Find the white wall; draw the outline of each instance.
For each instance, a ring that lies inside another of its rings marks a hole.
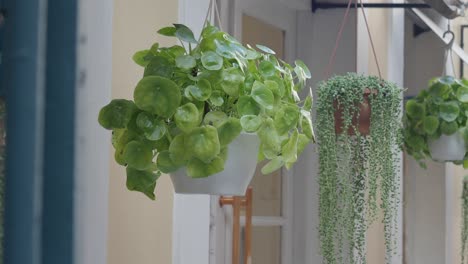
[[[172,260],[172,224],[173,188],[168,175],[161,176],[157,183],[156,190],[156,201],[152,201],[142,194],[128,191],[125,184],[126,178],[124,168],[120,166],[111,158],[110,165],[111,171],[110,176],[108,258],[108,264],[127,264],[131,263],[144,264],[169,264]],[[132,57],[135,51],[148,48],[155,42],[160,42],[161,46],[176,44],[175,40],[157,35],[156,31],[160,28],[177,22],[178,16],[178,1],[152,0],[114,0],[113,64],[112,93],[112,98],[132,98],[133,90],[138,80],[142,77],[143,69],[132,62]]]
[[[317,229],[319,221],[318,208],[318,158],[316,145],[310,145],[300,157],[295,167],[294,184],[294,207],[295,215],[293,228],[294,234],[293,263],[319,263],[321,259],[319,238]],[[310,84],[315,92],[319,81],[326,79],[324,72],[329,60],[344,11],[339,9],[333,10],[319,10],[314,15],[309,11],[298,12],[297,57],[301,59],[309,66],[313,76]],[[341,74],[356,71],[356,18],[355,11],[351,11],[347,25],[343,34],[341,43],[338,50],[334,67],[333,74]],[[304,215],[299,214],[304,211]]]
[[[407,263],[416,264],[436,264],[445,263],[445,176],[445,168],[444,164],[427,161],[428,169],[424,170],[409,156],[405,154],[405,165],[404,169],[405,179],[404,185],[405,213],[405,254]],[[405,48],[405,85],[408,89],[405,95],[415,95],[421,90],[427,88],[428,80],[441,74],[443,69],[443,59],[444,53],[443,44],[434,33],[429,32],[413,38],[412,23],[407,17],[405,28],[406,35]]]

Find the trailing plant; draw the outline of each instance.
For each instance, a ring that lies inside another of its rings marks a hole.
[[[431,158],[429,146],[430,142],[438,139],[443,135],[453,135],[459,132],[463,137],[466,145],[468,142],[468,131],[467,127],[468,107],[468,81],[456,79],[450,76],[435,78],[429,82],[429,88],[420,92],[415,98],[407,101],[406,106],[406,112],[404,116],[404,125],[405,151],[412,156],[425,168],[424,159]],[[468,168],[468,159],[453,161],[457,165],[463,164],[465,168]]]
[[[462,203],[462,217],[461,238],[461,243],[462,247],[461,254],[461,263],[464,264],[466,263],[468,252],[468,176],[465,176],[463,182]]]
[[[383,211],[383,219],[388,261],[393,252],[395,244],[394,234],[396,230],[396,210],[398,206],[399,180],[398,167],[401,124],[400,107],[402,89],[393,84],[375,77],[367,77],[352,73],[342,76],[337,76],[319,84],[317,115],[317,136],[319,147],[319,181],[320,189],[319,206],[321,251],[325,264],[346,263],[366,263],[366,232],[369,227],[378,217],[378,212]],[[361,135],[358,123],[361,107],[370,107],[370,135]],[[336,134],[335,123],[335,111],[342,111],[342,134]]]
[[[127,167],[127,186],[130,190],[141,191],[153,200],[156,181],[162,173],[169,173],[184,168],[189,176],[195,178],[206,177],[223,171],[229,144],[242,133],[256,133],[260,140],[259,160],[270,160],[261,170],[266,174],[285,166],[289,168],[296,162],[297,157],[314,138],[310,112],[312,105],[311,94],[302,102],[297,93],[304,88],[307,79],[311,77],[310,71],[302,61],[296,60],[294,67],[275,57],[275,51],[259,44],[256,50],[250,46],[244,46],[231,36],[208,23],[197,40],[189,28],[179,23],[162,29],[157,32],[165,36],[179,38],[181,45],[161,48],[157,42],[148,49],[137,52],[133,58],[136,63],[144,68],[143,78],[138,82],[134,91],[134,100],[114,99],[99,112],[99,123],[105,128],[113,131],[112,143],[115,149],[115,160],[120,164]]]

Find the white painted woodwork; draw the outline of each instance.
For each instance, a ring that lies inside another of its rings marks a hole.
[[[75,222],[74,227],[74,255],[76,264],[86,264],[90,263],[103,264],[107,263],[108,189],[109,161],[109,150],[110,133],[99,126],[97,119],[100,108],[109,102],[111,91],[112,67],[112,30],[113,0],[96,1],[88,0],[79,0],[78,5],[78,30],[76,86],[75,151],[75,178],[74,209]]]

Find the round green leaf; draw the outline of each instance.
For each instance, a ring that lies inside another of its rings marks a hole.
[[[171,155],[169,151],[166,150],[159,153],[157,159],[157,168],[163,173],[169,173],[177,171],[182,165],[176,163],[171,159]]]
[[[210,102],[215,106],[222,106],[224,104],[224,100],[222,94],[222,92],[218,90],[214,90],[216,91],[213,91],[210,98]]]
[[[450,122],[442,121],[441,125],[441,132],[446,135],[451,135],[457,132],[458,130],[458,126],[456,122]]]
[[[434,134],[437,130],[439,126],[439,119],[435,116],[426,116],[423,121],[423,127],[426,134],[430,135]]]
[[[460,111],[460,109],[457,102],[453,101],[449,101],[451,102],[444,102],[440,104],[439,109],[439,114],[440,118],[441,118],[447,122],[452,122],[456,120],[459,115]]]
[[[257,44],[256,47],[260,50],[266,53],[275,55],[276,54],[274,50],[273,52],[273,50],[266,46]]]
[[[188,103],[184,105],[179,107],[176,112],[174,116],[175,121],[178,128],[185,132],[189,132],[190,131],[199,124],[199,115],[197,107],[192,103]]]
[[[315,135],[313,130],[313,126],[311,117],[310,112],[302,110],[301,112],[302,118],[301,125],[302,131],[310,140],[315,141]]]
[[[446,76],[439,78],[439,82],[446,85],[450,85],[454,84],[456,80],[455,79],[453,76]]]
[[[244,130],[249,133],[251,133],[255,132],[261,127],[262,123],[262,118],[258,116],[254,115],[244,115],[240,120],[241,125]]]
[[[219,111],[213,111],[206,114],[203,123],[206,125],[215,126],[213,127],[218,127],[224,123],[228,118],[226,114],[226,113]]]
[[[167,58],[160,56],[154,56],[145,68],[144,74],[145,78],[147,76],[158,76],[167,78],[171,79],[174,71],[174,66]]]
[[[204,39],[207,38],[216,33],[220,31],[219,30],[217,27],[211,25],[207,25],[202,31],[202,36]]]
[[[195,158],[191,159],[187,165],[187,175],[193,178],[203,178],[220,172],[224,170],[224,162],[223,158],[217,157],[213,158],[210,162],[206,163],[199,159]]]
[[[159,43],[155,43],[151,46],[150,51],[153,55],[157,55],[158,53],[159,47]]]
[[[208,70],[216,71],[221,69],[223,65],[223,58],[216,53],[212,51],[208,51],[204,53],[203,54],[201,58],[202,65]]]
[[[164,27],[157,31],[160,34],[166,36],[175,36],[176,30],[176,28],[174,27]]]
[[[195,99],[201,101],[205,101],[211,97],[212,91],[211,85],[209,81],[205,79],[201,79],[197,84],[198,85],[191,85],[186,88]]]
[[[263,84],[257,81],[256,81],[253,86],[251,95],[254,100],[260,105],[266,109],[269,110],[273,109],[274,103],[274,97],[272,92]]]
[[[267,118],[264,122],[261,128],[257,131],[257,135],[259,136],[261,143],[263,153],[266,157],[271,159],[275,157],[280,152],[281,148],[281,143],[280,138],[277,131],[276,130],[273,120],[271,118]]]
[[[137,125],[144,133],[146,138],[149,140],[155,141],[161,139],[165,134],[167,130],[165,123],[161,120],[157,119],[152,116],[148,115],[146,112],[141,112],[138,116],[136,121]]]
[[[299,119],[300,112],[298,107],[293,105],[287,105],[282,107],[277,111],[275,115],[274,120],[275,127],[279,135],[282,135],[286,133],[294,127],[296,126]]]
[[[157,150],[159,152],[161,152],[169,149],[170,143],[167,137],[164,137],[156,141],[151,141],[153,148]]]
[[[309,69],[304,62],[300,60],[296,60],[295,63],[295,65],[301,69],[305,78],[311,78],[311,73]]]
[[[146,67],[149,63],[152,57],[153,57],[149,50],[143,50],[135,53],[132,58],[134,61],[134,62],[143,67]]]
[[[282,158],[280,157],[276,157],[267,163],[261,170],[262,174],[266,175],[278,170],[279,169],[285,164]]]
[[[281,98],[279,87],[277,83],[277,82],[270,80],[265,80],[264,83],[267,88],[271,90],[275,97],[276,98]]]
[[[282,156],[284,161],[288,163],[293,163],[297,161],[297,151],[298,137],[299,133],[298,133],[297,129],[296,129],[291,136],[287,142],[282,148]]]
[[[225,93],[226,92],[228,95],[233,96],[238,96],[239,94],[239,89],[240,85],[244,82],[245,78],[240,70],[236,68],[229,68],[231,69],[224,70],[222,73],[222,79],[221,86]]]
[[[425,105],[417,102],[416,100],[410,99],[412,100],[408,100],[406,104],[406,112],[408,116],[412,118],[417,120],[422,119],[425,115]]]
[[[231,117],[224,122],[217,128],[218,132],[219,141],[221,146],[225,146],[229,144],[236,138],[239,136],[242,130],[242,127],[239,119]]]
[[[445,98],[449,94],[451,90],[450,85],[437,81],[430,86],[429,91],[429,92],[433,97],[438,98]]]
[[[426,145],[424,138],[420,137],[422,136],[415,135],[411,135],[406,141],[406,145],[407,144],[416,152],[424,150]]]
[[[193,68],[196,66],[196,62],[195,58],[189,55],[183,55],[176,57],[175,63],[176,61],[176,66],[179,68],[188,70]]]
[[[115,160],[119,165],[126,166],[127,164],[124,157],[124,148],[117,148],[115,149],[114,158]]]
[[[151,76],[143,78],[137,85],[134,92],[134,96],[135,104],[142,110],[167,118],[171,117],[175,112],[180,104],[181,100],[180,88],[172,81],[163,77]]]
[[[197,158],[206,163],[210,162],[214,158],[220,153],[220,144],[217,129],[212,126],[206,126],[193,129],[190,133],[186,135],[185,140],[186,149],[190,149],[194,157]]]
[[[174,25],[176,29],[175,36],[181,40],[181,41],[185,41],[185,42],[197,44],[198,42],[195,38],[193,33],[191,29],[186,26],[182,24],[174,24]]]
[[[127,188],[131,191],[136,191],[140,192],[144,194],[151,199],[155,201],[155,196],[154,192],[156,184],[157,179],[159,178],[160,174],[154,173],[150,171],[146,171],[138,170],[129,167],[126,169],[127,179],[126,184]]]
[[[460,101],[464,103],[468,103],[468,87],[466,86],[459,86],[457,90],[456,95],[459,101]]]
[[[237,103],[237,109],[240,116],[249,115],[258,115],[260,112],[261,108],[251,96],[243,95],[245,96],[240,96]]]
[[[114,129],[121,128],[125,128],[130,121],[137,110],[136,106],[132,101],[123,99],[114,99],[107,105],[102,108],[99,113],[98,121],[101,126],[109,130]]]
[[[191,155],[190,151],[187,151],[186,138],[185,134],[180,134],[175,137],[174,138],[170,144],[169,149],[170,157],[174,165],[180,166],[186,164],[191,157]]]
[[[124,158],[128,165],[133,168],[140,170],[144,170],[148,168],[152,163],[153,154],[151,148],[143,143],[139,141],[132,141],[127,144],[124,150]]]
[[[259,70],[261,74],[265,77],[269,77],[275,75],[276,71],[275,66],[269,61],[262,61],[259,65]]]

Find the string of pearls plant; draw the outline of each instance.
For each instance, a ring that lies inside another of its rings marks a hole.
[[[402,89],[393,84],[375,77],[367,77],[351,73],[343,76],[337,76],[321,83],[318,90],[317,133],[319,148],[319,183],[320,187],[319,210],[320,219],[319,230],[323,260],[324,264],[359,263],[366,263],[366,249],[365,234],[371,224],[378,219],[379,212],[383,211],[383,217],[387,263],[394,250],[396,241],[394,236],[396,229],[396,212],[399,202],[399,181],[398,164],[401,141],[401,112],[400,107]],[[371,109],[370,134],[366,136],[359,133],[359,125],[352,121],[359,120],[360,107],[366,90],[372,91],[368,97]],[[335,134],[335,113],[337,105],[343,112],[342,129],[345,133]],[[346,133],[350,127],[355,133]]]
[[[463,264],[467,263],[468,247],[468,176],[465,176],[463,183],[462,202],[462,217],[461,238],[461,263]]]

